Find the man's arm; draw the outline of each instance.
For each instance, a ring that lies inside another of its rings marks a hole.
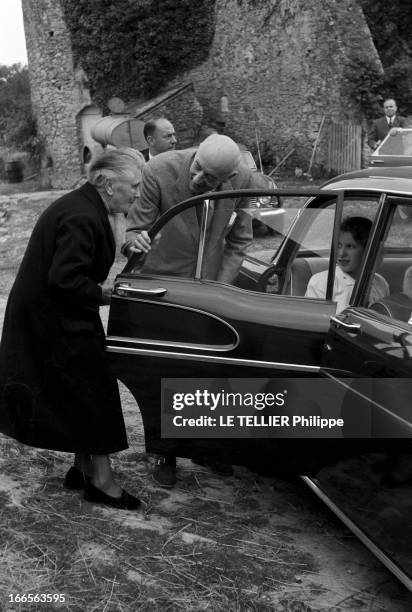
[[[141,250],[147,250],[144,246],[147,242],[147,232],[159,216],[161,196],[160,189],[150,164],[146,164],[143,169],[140,195],[132,205],[128,212],[127,219],[126,237],[125,242],[122,246],[121,251],[125,256],[129,258],[133,252],[132,250],[135,240],[139,240],[142,235],[141,244],[137,247]],[[137,228],[132,230],[127,228]]]

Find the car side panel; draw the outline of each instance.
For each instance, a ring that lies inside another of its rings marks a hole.
[[[143,416],[147,450],[151,452],[173,452],[180,456],[195,456],[199,454],[222,454],[222,450],[231,457],[237,457],[237,462],[250,465],[256,457],[254,440],[180,440],[160,439],[161,378],[264,378],[318,376],[324,338],[329,326],[329,318],[335,307],[324,302],[256,293],[215,282],[197,281],[166,277],[162,278],[119,276],[115,283],[127,284],[134,289],[151,290],[161,288],[167,290],[163,296],[151,298],[112,297],[107,343],[111,362],[117,377],[127,385],[136,398]],[[271,456],[276,446],[272,439],[259,442],[259,453],[263,459],[265,448]],[[290,441],[283,440],[279,447]],[[306,445],[299,443],[301,451]]]

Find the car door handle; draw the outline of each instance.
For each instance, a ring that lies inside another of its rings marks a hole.
[[[128,284],[125,283],[115,284],[114,291],[115,294],[121,297],[139,297],[143,296],[150,297],[160,297],[166,294],[167,289],[163,288],[149,288],[145,289],[132,287]]]
[[[380,164],[383,164],[384,162],[384,160],[383,160],[373,159],[375,160],[371,160],[373,165],[378,164],[376,165]]]
[[[331,315],[330,320],[333,326],[338,329],[342,329],[351,333],[355,334],[359,334],[361,331],[361,325],[358,323],[346,323],[338,318]]]

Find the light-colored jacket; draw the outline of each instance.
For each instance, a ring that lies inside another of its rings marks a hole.
[[[194,196],[189,190],[190,168],[197,149],[191,149],[166,152],[156,156],[145,165],[142,174],[141,195],[128,213],[127,228],[136,227],[140,230],[149,230],[158,217],[177,203]],[[237,274],[252,238],[251,216],[241,210],[248,206],[248,199],[237,199],[215,200],[214,209],[207,230],[203,274],[205,278],[231,283]],[[191,208],[178,214],[162,228],[160,241],[153,243],[143,271],[152,274],[174,275],[189,278],[194,277],[199,239],[199,224],[195,208]],[[221,185],[220,190],[225,190],[258,187],[265,187],[260,181],[258,173],[254,173],[242,165],[237,175]],[[127,231],[123,252],[134,236],[136,232]],[[233,221],[233,212],[238,213]]]
[[[343,310],[348,306],[355,283],[355,279],[349,275],[344,273],[339,266],[336,267],[332,300],[337,302],[336,314]],[[309,297],[325,299],[328,275],[328,271],[326,270],[314,275],[310,278],[306,292],[304,297]],[[387,281],[380,274],[375,274],[372,283],[368,303],[369,304],[389,295],[390,291]]]

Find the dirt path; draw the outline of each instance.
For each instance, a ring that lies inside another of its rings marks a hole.
[[[79,611],[96,610],[132,612],[139,610],[231,611],[244,610],[287,612],[354,612],[409,612],[412,608],[412,597],[303,485],[259,477],[244,468],[236,467],[234,477],[221,478],[187,460],[179,460],[179,484],[171,491],[160,490],[150,478],[151,458],[145,455],[141,422],[136,404],[127,390],[121,387],[122,402],[129,435],[130,449],[114,458],[114,466],[125,486],[140,495],[144,503],[143,511],[135,513],[117,512],[86,504],[79,494],[62,491],[61,480],[71,461],[66,454],[25,447],[0,435],[0,610],[44,610],[45,604],[10,603],[10,595],[34,593],[60,593],[65,595],[65,603],[48,604],[48,609]],[[42,209],[59,194],[36,194],[0,196],[0,319],[2,323],[7,295],[35,220]]]

